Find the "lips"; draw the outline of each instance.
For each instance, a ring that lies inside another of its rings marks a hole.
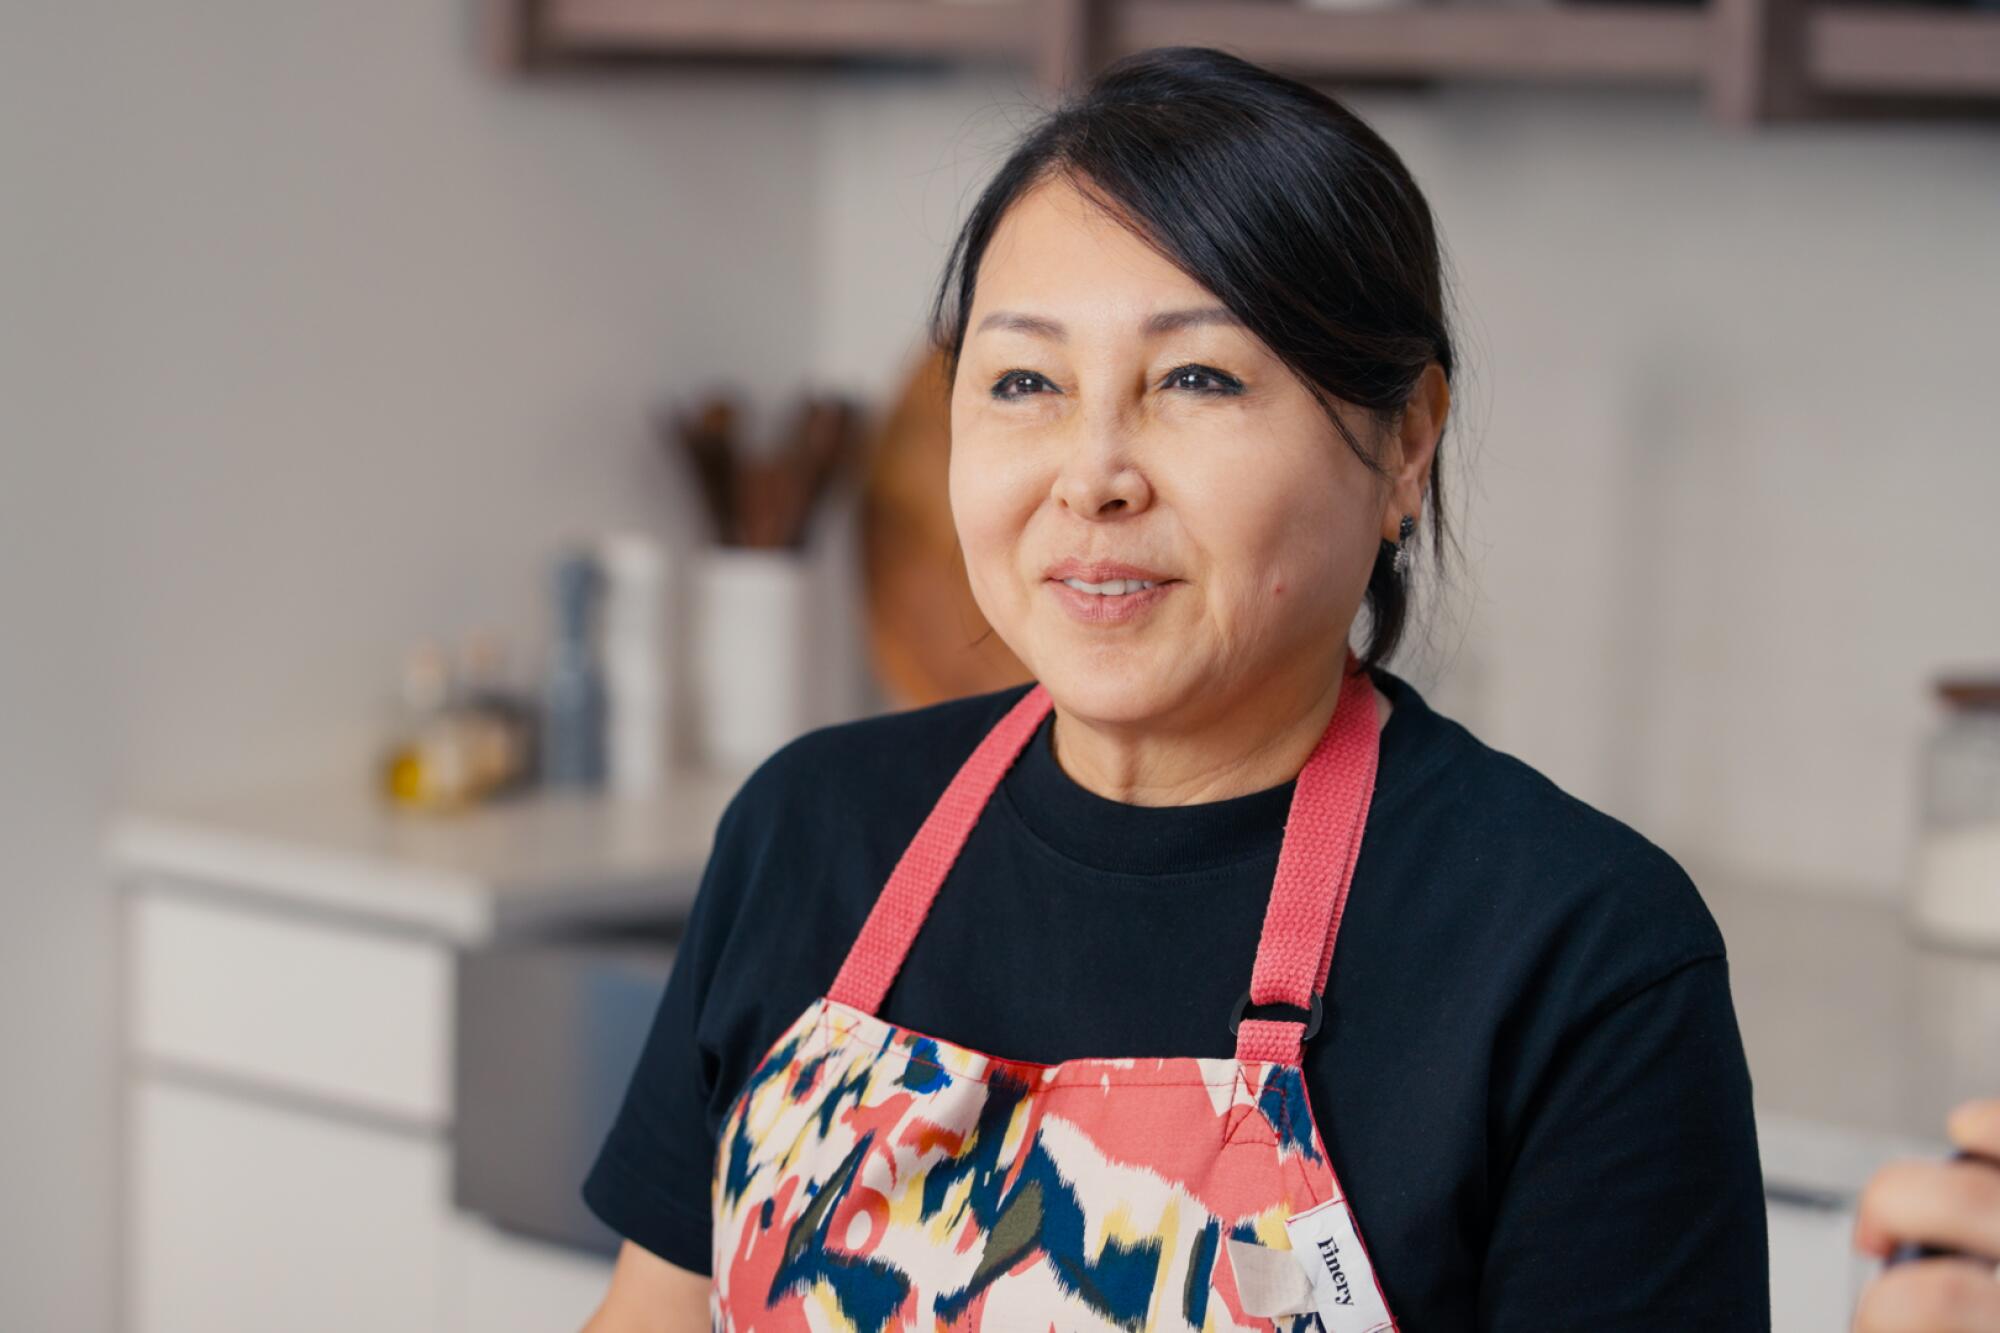
[[[1117,562],[1093,562],[1070,561],[1052,569],[1077,571],[1050,578],[1044,585],[1064,613],[1080,625],[1102,628],[1140,624],[1165,600],[1172,597],[1182,580],[1160,576],[1158,572]],[[1151,585],[1116,594],[1103,594],[1079,590],[1063,579],[1102,584],[1115,580],[1141,580]]]
[[[1101,583],[1116,579],[1127,579],[1158,583],[1167,583],[1180,581],[1161,571],[1123,562],[1102,560],[1086,561],[1070,556],[1050,566],[1045,572],[1045,577],[1054,582],[1072,578],[1091,583]]]

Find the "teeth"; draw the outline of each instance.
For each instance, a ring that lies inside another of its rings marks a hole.
[[[1072,578],[1063,580],[1066,585],[1080,591],[1107,596],[1116,596],[1139,590],[1156,586],[1153,582],[1138,580],[1112,580],[1101,583],[1089,583],[1078,579]]]

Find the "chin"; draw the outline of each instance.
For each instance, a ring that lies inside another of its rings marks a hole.
[[[1114,661],[1094,660],[1078,655],[1054,655],[1034,674],[1068,714],[1106,724],[1143,722],[1167,710],[1175,693],[1171,682],[1147,668],[1122,668]]]

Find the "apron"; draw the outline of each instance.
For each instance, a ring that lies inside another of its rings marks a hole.
[[[883,1020],[877,1012],[947,873],[995,787],[1053,705],[1039,682],[982,738],[908,845],[828,991],[778,1036],[733,1101],[720,1132],[713,1183],[711,1321],[715,1330],[827,1331],[930,1330],[1314,1330],[1367,1333],[1396,1328],[1307,1100],[1301,1042],[1319,1028],[1332,952],[1374,784],[1379,726],[1371,681],[1350,652],[1336,711],[1298,777],[1248,990],[1226,1018],[1236,1037],[1235,1057],[1088,1057],[1041,1065],[992,1055]],[[1290,1016],[1243,1017],[1250,1004],[1300,1010]]]

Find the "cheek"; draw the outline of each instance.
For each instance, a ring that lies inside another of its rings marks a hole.
[[[1300,505],[1297,494],[1260,496],[1254,504],[1232,505],[1211,512],[1202,544],[1211,551],[1233,553],[1224,563],[1238,563],[1240,573],[1224,580],[1232,618],[1240,618],[1244,631],[1254,622],[1324,613],[1336,600],[1343,558],[1332,534],[1347,520],[1321,505]]]
[[[1339,521],[1325,505],[1311,502],[1314,492],[1304,484],[1295,488],[1266,484],[1247,487],[1240,476],[1217,478],[1203,490],[1198,521],[1203,546],[1216,553],[1234,553],[1254,575],[1262,591],[1296,593],[1328,555],[1327,525]]]
[[[1035,506],[1032,482],[1018,469],[1007,466],[1004,456],[979,448],[977,441],[962,442],[955,439],[948,467],[948,493],[952,518],[969,577],[975,586],[1007,582],[1024,535],[1025,525]]]
[[[963,543],[969,544],[982,533],[997,505],[996,482],[990,456],[982,447],[977,432],[955,426],[948,455],[947,486],[950,506]]]

